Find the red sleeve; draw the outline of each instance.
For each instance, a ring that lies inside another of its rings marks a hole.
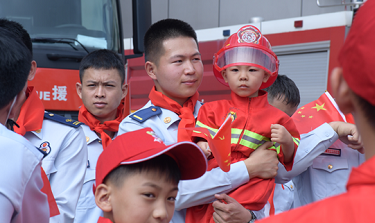
[[[217,131],[219,127],[215,122],[215,117],[214,110],[211,105],[215,103],[213,102],[209,103],[207,103],[202,105],[199,111],[196,123],[196,128],[200,128],[199,127],[208,129],[212,136],[216,133],[215,130]],[[198,131],[194,131],[192,135],[192,142],[196,142],[200,141],[199,138],[204,138],[207,142],[207,135],[203,133]]]
[[[284,155],[280,144],[280,153],[278,154],[279,160],[284,166],[287,171],[289,171],[292,169],[294,161],[295,154],[300,142],[300,135],[297,129],[293,120],[293,119],[288,116],[287,117],[287,118],[280,120],[283,121],[285,120],[285,122],[281,122],[280,124],[284,126],[288,132],[292,135],[294,143],[294,150],[292,162],[284,163]]]

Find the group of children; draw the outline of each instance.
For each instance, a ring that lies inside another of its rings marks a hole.
[[[107,50],[99,50],[89,53],[82,61],[80,67],[80,82],[75,86],[83,104],[79,112],[79,121],[84,124],[72,127],[63,126],[59,137],[55,131],[44,130],[45,126],[55,125],[49,113],[44,114],[44,108],[33,107],[37,100],[24,107],[36,91],[24,84],[24,89],[14,93],[6,103],[9,116],[2,118],[1,123],[9,119],[13,121],[10,126],[18,133],[25,136],[33,145],[48,141],[41,135],[38,142],[29,136],[42,131],[60,138],[63,144],[69,141],[76,150],[61,146],[56,152],[53,145],[43,151],[44,159],[34,150],[37,175],[46,172],[60,213],[50,219],[60,218],[62,222],[158,222],[252,222],[267,215],[264,208],[269,201],[276,206],[277,202],[271,201],[277,192],[274,179],[280,162],[284,171],[295,170],[293,164],[299,162],[299,152],[318,145],[307,145],[307,140],[300,136],[291,117],[300,101],[289,103],[288,95],[275,94],[270,86],[278,79],[279,62],[268,41],[256,27],[249,25],[243,27],[227,39],[222,48],[214,56],[214,74],[218,81],[231,89],[231,100],[221,100],[203,104],[198,101],[198,90],[203,76],[203,68],[195,32],[187,23],[174,19],[166,19],[153,24],[145,35],[145,70],[155,83],[149,94],[150,101],[142,108],[125,118],[123,100],[127,91],[124,66],[117,54]],[[343,112],[357,112],[354,117],[363,136],[367,159],[372,158],[371,137],[367,132],[375,133],[373,122],[365,122],[375,117],[364,112],[375,106],[373,97],[363,92],[375,87],[374,78],[362,67],[364,77],[368,79],[367,87],[360,88],[358,80],[351,77],[355,75],[347,64],[342,64],[345,70],[336,71],[333,82],[339,105]],[[214,136],[229,114],[231,118],[231,168],[228,173],[221,170],[208,145],[208,135],[191,130],[194,126],[206,128]],[[30,216],[31,204],[18,207],[11,203],[6,209],[0,195],[0,205],[10,214],[1,222],[24,222],[37,220],[25,220],[26,216]],[[354,125],[340,124],[340,131],[336,123],[332,128],[337,137],[351,135],[350,142],[356,149],[362,146]],[[370,1],[359,10],[356,20],[363,20],[373,16],[371,10],[375,9],[375,1]],[[29,66],[28,79],[35,75],[36,63],[30,60],[23,63]],[[69,178],[72,185],[59,184],[57,173],[63,174],[60,178]],[[348,54],[349,44],[344,46],[341,63],[346,63]],[[39,215],[37,222],[47,222],[49,215]],[[81,193],[72,200],[68,199],[77,190]],[[281,177],[291,180],[290,174],[280,173]],[[27,129],[28,123],[36,123],[36,127]],[[277,219],[293,219],[286,214]],[[71,167],[66,172],[58,165]],[[42,182],[36,182],[35,188],[40,189]],[[31,109],[36,121],[28,116]],[[355,39],[351,43],[357,39],[351,30],[349,36]],[[354,52],[362,55],[360,50],[349,48]],[[72,166],[73,158],[78,160],[76,166]],[[370,31],[357,28],[357,33]],[[22,95],[12,102],[13,95]],[[37,194],[42,205],[43,195]],[[324,211],[324,217],[328,217],[329,211]],[[0,135],[8,134],[1,129]],[[10,201],[17,198],[7,196]],[[375,27],[373,21],[368,27]],[[71,171],[77,173],[72,178]],[[366,190],[370,197],[374,194]],[[363,207],[362,211],[371,209]]]

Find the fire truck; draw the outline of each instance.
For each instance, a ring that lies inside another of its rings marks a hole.
[[[39,0],[0,0],[0,17],[4,17],[21,23],[30,34],[33,42],[34,58],[38,64],[37,75],[29,85],[35,86],[40,98],[43,102],[46,109],[73,119],[77,117],[78,110],[82,102],[76,92],[75,85],[79,80],[78,69],[80,60],[88,53],[96,49],[106,48],[119,53],[127,63],[126,67],[129,90],[125,103],[129,112],[141,108],[148,100],[148,94],[154,84],[144,70],[143,43],[143,34],[151,23],[151,0],[132,0],[133,6],[133,39],[123,39],[120,8],[120,0],[69,0],[61,1]],[[330,91],[329,77],[332,69],[338,65],[337,57],[346,35],[350,27],[355,13],[350,10],[336,12],[276,20],[263,21],[255,18],[251,24],[257,27],[267,37],[280,61],[280,74],[285,74],[295,81],[300,91],[302,105],[316,99],[326,90]],[[230,98],[230,90],[218,82],[213,75],[212,66],[213,55],[220,49],[227,38],[245,24],[196,30],[199,42],[199,48],[204,66],[204,75],[202,83],[199,89],[200,99],[205,102]],[[141,56],[132,60],[128,58]],[[138,2],[142,7],[136,7]]]
[[[46,109],[73,119],[77,119],[79,107],[83,104],[77,94],[75,86],[79,79],[79,65],[82,58],[90,52],[99,49],[109,49],[119,54],[125,60],[142,55],[143,51],[143,37],[145,32],[151,24],[151,0],[132,0],[133,26],[133,50],[125,56],[121,17],[120,0],[66,0],[62,1],[40,0],[0,0],[0,17],[19,22],[29,32],[33,45],[33,58],[37,63],[37,71],[34,79],[28,84],[35,88]],[[129,96],[126,100],[126,105],[129,105]]]
[[[279,74],[284,74],[293,79],[300,91],[301,97],[301,106],[316,99],[327,90],[330,91],[329,77],[332,70],[338,65],[338,57],[340,49],[344,42],[345,37],[351,25],[353,18],[353,11],[342,11],[338,12],[277,20],[267,21],[258,21],[250,24],[255,25],[270,42],[273,50],[279,58],[280,64]],[[225,40],[231,34],[235,33],[238,29],[247,24],[240,24],[238,25],[207,29],[196,30],[199,43],[199,48],[204,66],[204,72],[202,84],[198,90],[200,94],[200,100],[206,102],[223,99],[230,99],[230,89],[219,83],[214,76],[213,71],[213,55],[222,47]],[[142,107],[148,100],[148,95],[153,83],[144,70],[144,58],[139,58],[129,61],[128,70],[130,81],[131,110],[136,110]],[[131,50],[131,46],[126,46],[126,51]]]

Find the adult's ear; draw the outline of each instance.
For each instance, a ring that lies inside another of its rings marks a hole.
[[[353,93],[349,87],[347,83],[343,77],[343,72],[342,68],[337,67],[332,71],[331,76],[331,86],[332,92],[335,98],[335,100],[340,109],[344,114],[350,113],[354,110],[353,103]]]
[[[110,202],[110,196],[111,188],[104,184],[99,184],[101,185],[98,185],[95,191],[95,201],[98,207],[105,212],[111,212],[112,210],[112,206]]]
[[[156,71],[157,67],[153,62],[149,61],[148,60],[145,64],[145,69],[149,77],[150,76],[153,80],[157,80]]]
[[[76,84],[76,90],[78,95],[82,100],[82,84],[78,82]]]
[[[32,81],[34,78],[36,73],[37,65],[36,61],[34,59],[31,63],[31,66],[28,77],[28,81]]]
[[[128,91],[128,84],[124,83],[122,86],[122,95],[121,99],[122,99],[127,95]]]

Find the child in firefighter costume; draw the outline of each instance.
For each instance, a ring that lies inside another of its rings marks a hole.
[[[232,118],[231,131],[231,162],[235,163],[245,159],[262,144],[267,141],[272,141],[275,145],[270,148],[277,152],[279,160],[288,171],[292,169],[294,155],[299,143],[299,134],[292,119],[282,111],[270,105],[267,100],[267,92],[260,90],[272,85],[278,74],[278,68],[279,62],[276,55],[272,52],[270,44],[256,27],[250,25],[242,27],[237,33],[230,36],[222,48],[214,57],[214,75],[223,84],[231,88],[231,100],[221,100],[207,103],[202,106],[198,115],[196,126],[208,129],[213,137],[229,114]],[[259,210],[264,207],[274,187],[274,179],[266,179],[254,178],[228,194],[249,210]],[[214,211],[211,204],[189,208],[186,217],[186,223],[201,222],[214,222],[212,215]],[[197,143],[205,153],[209,155],[207,136],[198,132],[193,134],[193,141]],[[215,158],[210,156],[208,171],[219,166]]]

